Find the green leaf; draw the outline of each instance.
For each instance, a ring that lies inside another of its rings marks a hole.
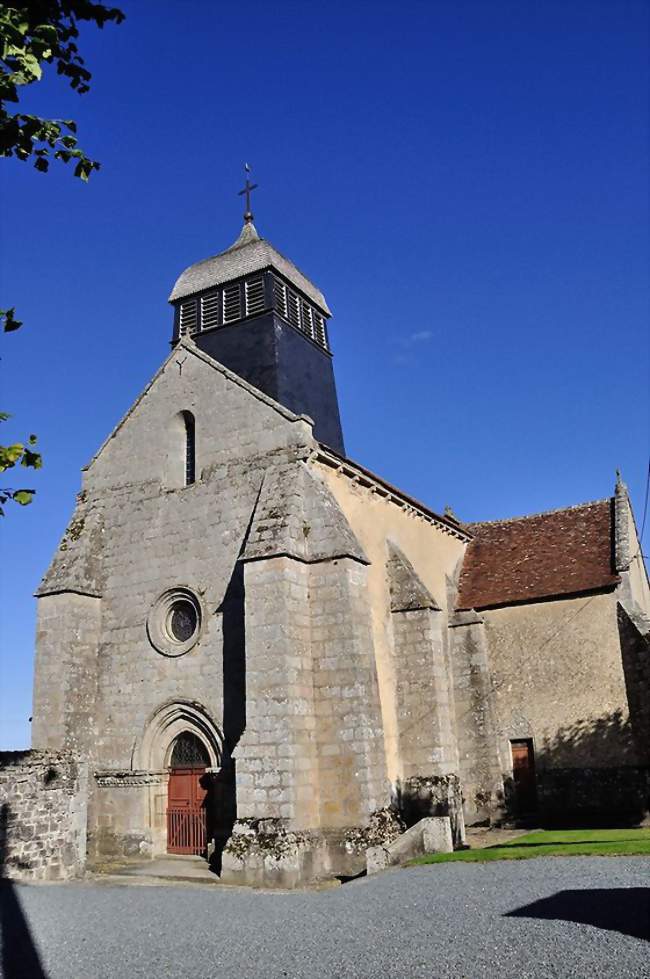
[[[13,500],[22,506],[28,505],[32,502],[35,491],[22,489],[14,492],[13,495]]]
[[[0,446],[0,471],[3,471],[14,466],[18,460],[22,457],[24,450],[24,446],[21,444],[14,444],[10,446]]]
[[[4,332],[11,332],[17,330],[23,325],[22,322],[15,319],[15,307],[4,310],[0,310],[0,319],[3,323],[3,328]]]
[[[41,454],[32,451],[26,448],[24,448],[22,457],[20,463],[23,467],[38,469],[42,467],[42,458]]]
[[[30,53],[23,53],[20,58],[27,80],[31,75],[32,79],[40,80],[42,76],[42,70],[36,57]]]

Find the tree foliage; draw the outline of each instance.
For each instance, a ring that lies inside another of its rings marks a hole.
[[[0,445],[0,474],[17,466],[34,469],[41,468],[42,460],[40,453],[36,452],[33,447],[37,442],[36,436],[32,434],[28,436],[27,444],[17,443],[8,446]],[[24,488],[12,488],[2,486],[0,490],[0,516],[4,516],[4,504],[11,500],[21,505],[26,505],[31,502],[35,490]],[[10,416],[4,412],[0,412],[0,422],[7,421]]]
[[[33,84],[42,78],[44,64],[55,64],[58,74],[65,77],[73,89],[81,95],[89,91],[91,76],[78,50],[79,22],[88,20],[101,28],[108,22],[120,23],[125,17],[120,10],[84,0],[33,0],[28,4],[0,7],[0,156],[13,156],[23,161],[33,158],[35,169],[46,172],[52,157],[65,163],[75,161],[75,175],[86,181],[92,171],[99,169],[100,164],[88,157],[78,144],[76,134],[77,128],[74,120],[48,119],[36,115],[10,111],[9,106],[18,103],[21,87]]]
[[[90,159],[78,144],[76,123],[70,119],[50,119],[13,110],[19,102],[22,87],[41,81],[44,64],[55,64],[58,71],[80,95],[89,91],[91,76],[78,50],[79,23],[87,21],[101,28],[108,22],[119,24],[124,20],[123,11],[87,0],[31,0],[16,6],[0,5],[0,156],[33,161],[37,171],[46,172],[52,157],[64,163],[75,162],[74,175],[86,182],[93,170],[99,170],[100,162]],[[18,466],[35,470],[42,466],[41,454],[35,451],[36,435],[29,435],[27,441],[6,446],[0,444],[0,474]],[[34,494],[33,489],[0,487],[0,516],[4,515],[4,504],[11,500],[21,505],[30,503]],[[0,309],[1,332],[13,332],[23,325],[15,316],[15,307]],[[0,411],[0,422],[7,421],[10,415]]]

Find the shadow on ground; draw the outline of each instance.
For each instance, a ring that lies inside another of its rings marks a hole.
[[[12,881],[5,877],[5,867],[7,847],[7,829],[11,807],[5,803],[0,810],[0,919],[2,950],[0,975],[5,979],[48,979],[42,966],[38,953]]]
[[[650,888],[637,887],[633,888],[613,888],[564,890],[507,913],[503,917],[523,917],[576,922],[650,941]]]

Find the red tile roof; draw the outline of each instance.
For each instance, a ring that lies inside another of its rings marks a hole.
[[[613,567],[613,500],[607,499],[560,510],[508,520],[471,524],[467,527],[475,536],[467,549],[459,584],[457,609],[481,608],[517,603],[611,587],[620,580]]]

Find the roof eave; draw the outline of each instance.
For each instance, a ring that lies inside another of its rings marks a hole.
[[[319,448],[315,455],[316,459],[360,482],[367,481],[368,485],[378,487],[385,497],[392,500],[403,508],[418,513],[426,519],[466,543],[472,540],[473,536],[463,526],[448,518],[433,511],[417,500],[392,485],[359,463],[339,454],[323,443],[319,443]]]
[[[462,612],[476,611],[481,612],[516,606],[520,606],[551,601],[574,599],[576,598],[593,596],[614,592],[620,581],[620,575],[614,581],[572,591],[559,591],[533,596],[528,596],[484,604],[471,604],[465,603],[455,605],[455,611]]]

